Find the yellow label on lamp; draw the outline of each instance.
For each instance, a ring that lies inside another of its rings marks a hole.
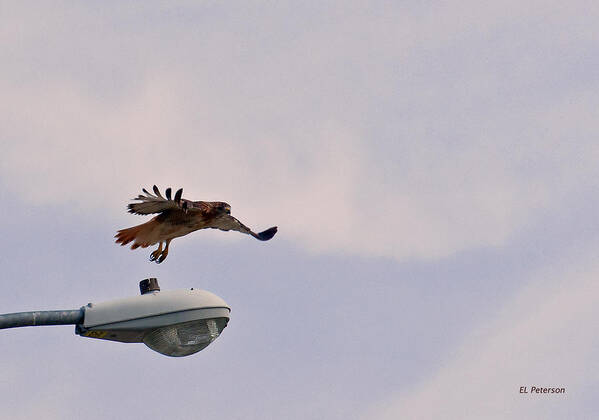
[[[87,337],[94,338],[98,338],[100,339],[105,337],[108,333],[107,331],[92,330],[84,333],[85,336]]]

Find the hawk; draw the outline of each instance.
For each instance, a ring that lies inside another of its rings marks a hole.
[[[154,195],[142,188],[144,194],[132,199],[139,201],[128,205],[128,212],[141,215],[159,214],[147,222],[127,229],[119,230],[115,236],[116,242],[124,246],[132,241],[131,250],[140,247],[145,248],[158,243],[158,248],[150,254],[150,260],[161,264],[166,258],[169,251],[169,244],[174,238],[184,236],[199,229],[212,228],[227,231],[232,230],[248,234],[261,241],[266,241],[272,238],[277,232],[276,226],[259,233],[255,233],[230,214],[232,209],[229,204],[222,202],[191,201],[181,198],[183,189],[179,189],[171,199],[172,188],[165,189],[165,198],[155,184],[153,188]]]

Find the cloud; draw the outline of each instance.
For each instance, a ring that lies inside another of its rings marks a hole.
[[[593,360],[599,338],[594,327],[599,312],[596,305],[599,294],[596,278],[599,273],[599,267],[592,258],[572,258],[555,264],[535,274],[529,282],[511,301],[507,302],[495,319],[480,325],[464,341],[446,363],[432,377],[424,379],[421,383],[376,406],[367,418],[380,419],[413,418],[417,419],[442,418],[484,418],[493,419],[516,418],[541,418],[545,419],[571,417],[584,418],[585,399],[592,400],[599,370]],[[520,386],[532,387],[565,387],[565,395],[547,394],[520,394]]]
[[[366,14],[358,6],[320,16],[321,11],[305,7],[290,15],[285,7],[270,10],[266,17],[251,8],[243,10],[254,18],[239,21],[236,14],[208,3],[187,11],[199,19],[206,13],[221,13],[220,25],[231,30],[217,32],[214,21],[189,22],[173,9],[161,8],[170,18],[148,30],[134,25],[133,11],[124,8],[119,16],[102,10],[73,9],[68,17],[49,12],[44,25],[8,25],[3,33],[10,47],[3,60],[1,114],[3,153],[0,169],[3,186],[30,205],[65,205],[74,210],[126,220],[121,212],[127,199],[149,184],[183,186],[189,198],[230,201],[237,216],[256,228],[277,223],[282,235],[312,251],[405,258],[437,258],[480,246],[499,246],[532,222],[543,208],[562,205],[572,185],[593,186],[598,123],[588,110],[597,109],[596,80],[577,65],[588,53],[587,41],[594,35],[579,29],[569,34],[561,30],[575,15],[553,13],[558,6],[546,6],[546,26],[533,25],[537,12],[515,4],[507,24],[506,14],[477,5],[461,18],[438,20],[437,15],[463,13],[441,7],[375,9]],[[36,22],[44,14],[25,10],[12,11],[25,21]],[[156,19],[156,9],[143,9],[142,16]],[[281,31],[276,22],[288,22],[290,31]],[[114,25],[108,36],[100,24]],[[271,37],[269,30],[279,30],[280,37]]]

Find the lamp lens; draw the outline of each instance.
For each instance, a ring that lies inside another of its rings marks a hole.
[[[218,337],[227,324],[227,318],[215,318],[187,322],[159,328],[149,332],[144,336],[143,341],[148,347],[155,351],[168,356],[178,357],[190,355],[200,351],[206,347]]]

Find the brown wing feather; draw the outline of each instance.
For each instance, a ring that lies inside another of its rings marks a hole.
[[[189,200],[181,200],[182,189],[179,189],[175,195],[176,200],[171,200],[171,188],[167,188],[166,192],[167,198],[163,197],[155,184],[153,188],[155,195],[151,194],[145,189],[142,190],[145,194],[132,199],[140,201],[136,203],[130,203],[128,206],[129,213],[144,215],[157,213],[161,213],[168,210],[181,209],[182,202]]]
[[[214,220],[213,227],[221,230],[226,231],[232,230],[247,234],[251,234],[253,232],[248,227],[242,224],[239,220],[232,216],[228,215],[222,215]]]
[[[233,216],[227,215],[223,215],[217,218],[216,218],[212,227],[225,231],[233,230],[250,235],[257,239],[264,241],[271,239],[277,232],[278,228],[276,227],[272,227],[260,233],[256,233],[246,226]]]

